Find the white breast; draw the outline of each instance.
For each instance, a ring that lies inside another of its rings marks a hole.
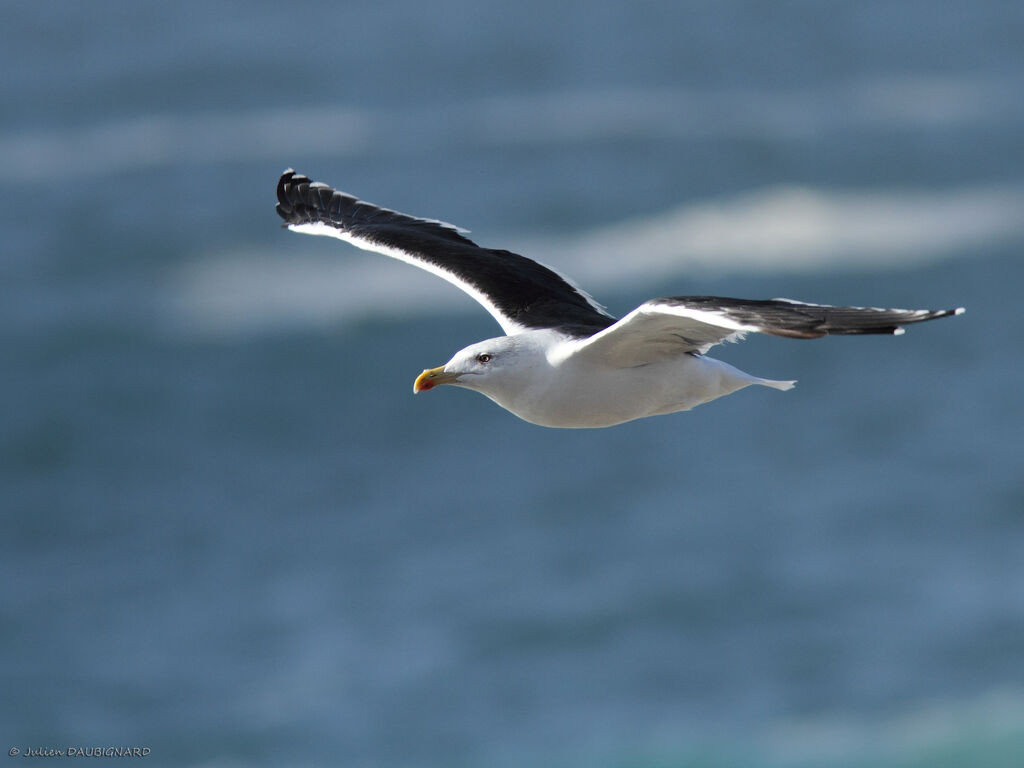
[[[605,427],[640,418],[689,409],[752,384],[763,384],[767,382],[714,359],[685,354],[674,358],[631,368],[609,368],[598,365],[593,360],[583,361],[570,357],[555,364],[545,360],[522,370],[523,375],[502,382],[500,388],[481,391],[497,403],[526,421],[548,427],[577,428]]]

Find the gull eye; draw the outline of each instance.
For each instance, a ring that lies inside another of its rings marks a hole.
[[[476,360],[481,363],[488,363],[492,359],[492,355],[487,353],[482,353],[477,355]]]

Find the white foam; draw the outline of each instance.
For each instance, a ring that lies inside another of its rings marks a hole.
[[[312,326],[324,326],[371,317],[394,317],[423,315],[445,307],[453,311],[481,311],[478,304],[466,294],[423,271],[376,256],[359,257],[342,252],[346,246],[336,246],[339,253],[327,255],[321,250],[299,246],[292,252],[251,249],[204,255],[183,267],[167,282],[171,289],[164,304],[175,327],[203,335],[230,335]]]
[[[589,281],[658,280],[679,274],[763,271],[807,271],[836,267],[872,270],[925,262],[975,247],[1024,237],[1024,187],[963,188],[938,192],[853,192],[787,187],[759,191],[729,199],[683,206],[649,218],[616,223],[575,237],[520,242],[523,251],[557,263],[587,285]]]
[[[79,125],[56,131],[0,135],[0,154],[4,159],[4,179],[42,182],[159,166],[231,160],[293,162],[297,153],[320,158],[410,153],[417,156],[450,148],[455,140],[459,145],[492,146],[629,139],[640,140],[748,137],[770,139],[836,138],[883,130],[981,124],[997,121],[1002,125],[1024,122],[1024,102],[1018,98],[1019,85],[1010,79],[969,75],[940,77],[900,77],[834,84],[813,90],[692,90],[676,88],[635,88],[544,92],[394,108],[373,108],[350,105],[283,107],[246,113],[148,114],[110,122]]]
[[[328,146],[336,154],[355,153],[365,150],[372,135],[372,117],[360,109],[338,108],[279,109],[253,113],[187,115],[155,114],[109,123],[88,125],[69,130],[0,136],[0,156],[4,157],[4,176],[12,180],[41,182],[187,163],[274,159],[276,166],[280,157],[294,155],[295,133],[301,133],[301,146]]]
[[[1015,83],[1007,79],[956,75],[944,77],[901,76],[828,85],[827,89],[759,90],[728,89],[709,91],[674,88],[598,90],[496,97],[480,103],[467,117],[474,117],[481,136],[500,143],[545,142],[555,140],[575,141],[614,138],[690,138],[711,137],[802,138],[819,135],[846,134],[864,130],[978,123],[993,119],[1008,120],[1024,118]]]
[[[878,764],[928,753],[942,754],[944,748],[957,748],[969,743],[975,751],[992,744],[1005,746],[1008,738],[1018,742],[1024,740],[1024,693],[1012,690],[993,690],[975,697],[956,700],[925,700],[888,715],[823,717],[785,720],[768,728],[762,739],[764,751],[785,764],[808,765],[832,764],[856,758],[859,762],[872,759]]]
[[[1008,241],[1024,241],[1024,187],[959,188],[940,192],[851,192],[789,188],[770,189],[721,200],[683,206],[652,217],[621,222],[568,237],[517,239],[478,233],[480,244],[509,248],[558,267],[600,298],[614,292],[657,285],[685,293],[688,276],[751,272],[802,272],[841,269],[881,270],[904,267],[954,255],[969,256],[974,249]],[[250,248],[194,257],[170,282],[173,288],[168,306],[179,324],[209,333],[238,333],[285,326],[338,323],[367,317],[482,310],[467,295],[422,271],[341,245],[295,235],[269,249]]]

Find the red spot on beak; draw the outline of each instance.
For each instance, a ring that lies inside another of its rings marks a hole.
[[[425,391],[436,387],[441,384],[447,383],[453,379],[450,375],[445,374],[442,367],[424,370],[415,380],[413,388],[414,392]]]

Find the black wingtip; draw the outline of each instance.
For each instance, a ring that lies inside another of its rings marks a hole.
[[[920,310],[914,313],[915,316],[902,319],[901,324],[894,327],[888,332],[895,336],[900,335],[904,335],[906,331],[904,324],[921,322],[948,317],[962,315],[967,311],[963,306],[950,309],[942,310]]]
[[[292,209],[287,197],[286,191],[287,186],[295,175],[294,168],[288,168],[283,172],[279,178],[276,190],[276,194],[278,202],[276,210],[281,217],[287,221]]]
[[[307,194],[312,183],[308,177],[296,173],[291,167],[283,172],[278,181],[276,192],[278,202],[275,209],[278,214],[284,221],[284,226],[306,222],[316,219],[311,214],[315,201],[309,200]]]
[[[376,237],[404,237],[426,238],[476,247],[457,227],[437,221],[412,217],[368,203],[321,182],[316,182],[288,167],[279,178],[276,189],[277,201],[275,209],[287,228],[312,223],[321,223],[342,231],[351,231],[355,228],[373,229]],[[381,234],[388,229],[389,235]]]

